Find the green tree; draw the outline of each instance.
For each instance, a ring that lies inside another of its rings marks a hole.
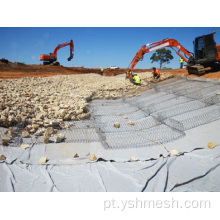
[[[171,62],[169,61],[173,59],[173,57],[170,50],[168,49],[163,48],[155,51],[157,52],[155,54],[154,52],[150,59],[151,61],[152,59],[151,63],[156,62],[158,62],[160,66],[160,70],[165,63],[168,64]]]

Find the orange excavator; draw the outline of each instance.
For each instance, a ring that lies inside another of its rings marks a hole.
[[[210,69],[214,71],[220,68],[219,61],[220,63],[220,45],[216,45],[214,38],[215,30],[213,33],[201,36],[195,38],[194,45],[194,54],[190,52],[174,39],[166,39],[145,45],[142,46],[140,50],[136,53],[129,66],[129,70],[127,73],[126,78],[131,79],[133,70],[136,65],[139,61],[143,59],[144,54],[166,47],[171,47],[187,64],[187,69],[189,74],[194,74],[201,75],[205,73]],[[183,55],[180,53],[182,51]]]
[[[70,42],[65,42],[61,44],[60,44],[54,49],[53,53],[51,53],[47,55],[40,55],[39,60],[42,61],[43,61],[43,65],[48,65],[52,64],[57,66],[61,64],[58,62],[57,61],[57,51],[62,48],[68,46],[70,46],[70,57],[66,60],[71,61],[74,55],[73,56],[74,47],[73,40],[68,41]]]

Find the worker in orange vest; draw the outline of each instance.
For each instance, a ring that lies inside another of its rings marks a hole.
[[[161,74],[160,73],[159,69],[158,71],[155,67],[151,68],[154,70],[152,72],[154,79],[159,79]]]

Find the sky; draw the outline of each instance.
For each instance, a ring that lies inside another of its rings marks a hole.
[[[0,27],[0,59],[3,58],[13,62],[23,62],[27,64],[40,64],[39,57],[42,54],[48,54],[52,52],[57,45],[72,39],[74,43],[74,58],[70,61],[66,61],[70,53],[69,46],[60,49],[57,54],[57,59],[62,66],[73,67],[100,68],[101,67],[106,68],[113,65],[123,68],[127,68],[136,53],[141,47],[142,45],[158,41],[167,38],[171,38],[175,39],[190,52],[193,52],[193,42],[195,37],[211,33],[215,30],[216,31],[215,38],[217,44],[220,44],[220,27]],[[145,54],[144,59],[137,64],[135,68],[147,69],[153,66],[159,67],[159,63],[151,63],[150,58],[154,52],[152,52]],[[166,48],[171,50],[174,58],[169,64],[163,65],[168,68],[179,68],[179,56],[170,48]]]

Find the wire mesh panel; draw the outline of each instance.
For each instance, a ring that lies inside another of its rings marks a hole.
[[[210,86],[211,83],[207,83],[198,81],[191,81],[187,80],[187,81],[180,83],[178,83],[171,86],[173,87],[164,87],[160,90],[165,92],[172,93],[179,96],[184,95],[191,94],[197,91]]]
[[[119,128],[114,127],[114,125],[111,121],[109,124],[109,122],[101,124],[98,125],[101,131],[106,133],[107,132],[124,132],[128,131],[128,132],[132,131],[136,131],[145,130],[152,127],[161,124],[156,119],[150,116],[145,118],[144,118],[133,121],[134,124],[129,124],[129,120],[127,119],[123,119],[125,120],[121,121],[120,126]]]
[[[123,118],[123,115],[117,116],[119,115],[102,115],[100,116],[94,116],[95,123],[97,124],[101,123],[116,122],[124,122],[125,120],[125,118]],[[147,116],[143,111],[139,110],[138,111],[130,113],[126,115],[128,120],[137,120],[143,118],[145,118]]]
[[[171,92],[174,92],[175,95],[184,96],[188,95],[189,94],[193,94],[193,93],[198,91],[202,89],[207,87],[207,85],[205,86],[203,86],[199,83],[193,86],[191,85],[192,86],[187,86],[183,87],[180,89],[176,89],[173,91]]]
[[[67,130],[62,133],[64,134],[66,139],[65,142],[96,142],[100,141],[100,139],[99,135],[96,130],[97,129],[92,128],[84,129],[76,129],[72,128],[74,129]]]
[[[168,100],[170,100],[174,98],[175,98],[177,97],[173,94],[166,94],[168,95],[159,96],[161,97],[156,97],[156,98],[145,101],[137,102],[137,106],[140,108],[145,108],[153,104],[156,104],[164,102]]]
[[[142,99],[140,98],[144,98],[154,95],[155,95],[159,92],[153,87],[151,89],[144,92],[140,94],[140,97],[139,95],[138,100]],[[129,103],[137,100],[137,98],[135,95],[134,97],[124,98],[124,101],[127,103]]]
[[[0,130],[0,144],[4,145],[8,145],[14,147],[20,146],[22,143],[22,131],[26,125],[28,121],[24,120],[13,126],[7,128],[1,127]],[[5,141],[6,140],[8,141]]]
[[[108,147],[112,149],[131,148],[135,148],[141,146],[148,146],[150,145],[150,141],[144,136],[139,135],[139,133],[133,132],[120,132],[118,133],[106,133],[106,142]]]
[[[209,104],[207,105],[212,105],[220,103],[220,95],[214,94],[216,95],[211,96],[207,98],[207,97],[201,100],[203,102]]]
[[[205,108],[203,107],[207,106],[206,104],[200,101],[196,100],[194,101],[186,102],[182,104],[176,105],[170,108],[164,109],[166,110],[159,111],[155,113],[152,114],[152,116],[157,117],[155,118],[160,117],[160,121],[162,117],[163,121],[164,120],[173,116],[182,114],[188,112],[198,109]]]
[[[214,85],[210,83],[210,86],[206,88],[202,88],[194,92],[187,95],[187,97],[195,99],[201,99],[214,95],[219,91],[220,91],[220,86],[218,85]]]
[[[176,93],[179,91],[191,89],[194,89],[203,88],[204,85],[206,87],[207,85],[201,82],[197,82],[189,81],[186,83],[182,83],[181,85],[177,85],[172,88],[172,90],[175,94]]]
[[[176,97],[168,100],[161,103],[156,104],[152,104],[145,109],[143,109],[150,113],[152,113],[160,111],[171,107],[174,106],[184,103],[191,101],[189,98],[182,96],[178,97]]]
[[[165,125],[159,125],[148,129],[136,132],[126,132],[110,133],[106,133],[106,142],[110,148],[125,148],[140,147],[144,147],[157,144],[162,144],[179,138],[184,136],[183,132],[176,131],[172,129]]]
[[[188,130],[201,125],[209,123],[213,121],[218,120],[220,119],[220,107],[216,105],[212,105],[214,106],[210,106],[200,109],[186,113],[176,116],[173,117],[165,120],[165,124],[169,125],[169,126],[182,131]]]
[[[80,128],[83,129],[81,128],[85,129],[90,128],[94,128],[94,126],[93,121],[89,119],[84,119],[86,120],[78,121],[74,121],[72,125],[72,127],[71,125],[72,129]],[[66,121],[65,124],[67,124],[67,125],[72,123],[70,120],[70,122]]]
[[[61,133],[65,136],[65,142],[102,142],[104,147],[114,149],[121,148],[144,147],[156,144],[161,144],[178,139],[185,135],[184,131],[220,119],[220,95],[216,95],[220,90],[220,84],[217,82],[196,81],[180,78],[173,78],[153,85],[153,88],[143,93],[139,96],[128,98],[123,97],[116,100],[92,100],[89,104],[89,109],[92,118],[79,121],[69,121],[62,122],[64,126],[56,129],[55,135]],[[15,147],[22,143],[27,143],[31,144],[38,143],[44,143],[43,136],[36,136],[32,132],[30,137],[23,139],[21,134],[26,125],[26,121],[14,127],[11,131],[15,131],[12,136],[12,143]],[[9,136],[8,128],[1,128],[0,133],[1,139],[5,134]],[[117,128],[114,127],[114,122],[119,122],[121,127]]]
[[[23,138],[21,139],[23,144],[30,144],[30,145],[34,143],[36,144],[40,144],[44,143],[44,141],[43,136],[37,136],[31,135],[31,136],[27,138]]]
[[[163,82],[160,82],[162,83],[156,85],[157,90],[161,92],[172,92],[173,90],[173,88],[175,88],[179,86],[183,85],[188,82],[187,79],[178,79],[178,80],[175,78],[174,77],[172,83],[170,79]]]
[[[167,93],[163,92],[156,92],[158,93],[151,94],[145,93],[145,95],[141,97],[137,98],[136,96],[135,99],[126,99],[127,104],[128,103],[133,103],[131,104],[136,105],[136,103],[141,103],[141,102],[145,103],[150,102],[150,100],[152,101],[157,100],[157,99],[162,97],[163,96],[167,95]]]
[[[123,99],[118,99],[114,100],[91,100],[93,101],[88,104],[92,107],[96,107],[109,106],[116,106],[120,104],[124,104],[124,103]]]
[[[63,140],[67,143],[76,142],[99,142],[100,140],[99,134],[95,128],[83,128],[85,129],[79,128],[70,128],[72,129],[67,129],[63,130],[60,132],[58,133],[61,133],[65,136],[65,140]],[[35,136],[33,135],[29,138],[22,138],[22,143],[29,144],[35,143],[39,144],[43,144],[44,142],[43,136]],[[55,134],[50,137],[49,142],[54,142],[53,136],[56,136],[56,134]]]
[[[118,113],[122,114],[126,114],[134,112],[140,110],[136,107],[128,104],[124,104],[124,103],[119,105],[113,106],[102,106],[98,108],[94,108],[92,109],[92,113],[95,115],[117,115]]]

